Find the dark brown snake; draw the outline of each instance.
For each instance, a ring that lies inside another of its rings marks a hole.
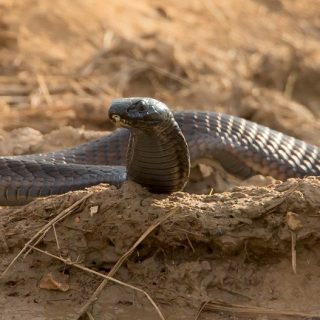
[[[0,157],[0,205],[18,205],[26,203],[37,197],[63,193],[102,183],[108,183],[119,187],[125,180],[130,179],[157,193],[170,193],[184,188],[189,176],[190,165],[202,159],[213,160],[221,164],[226,171],[241,178],[246,178],[258,173],[269,175],[282,180],[292,177],[316,176],[320,175],[320,151],[318,147],[249,121],[234,116],[211,112],[176,112],[172,114],[165,104],[150,98],[128,98],[114,100],[109,110],[110,119],[124,127],[111,134],[84,144],[57,152],[33,155]]]

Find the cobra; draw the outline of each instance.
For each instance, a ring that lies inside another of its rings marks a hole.
[[[164,103],[151,98],[136,97],[113,100],[109,110],[109,118],[118,125],[122,127],[111,134],[75,147],[52,153],[17,156],[0,157],[0,205],[19,205],[27,203],[36,198],[81,189],[101,183],[107,183],[119,187],[127,180],[133,180],[155,193],[170,193],[183,189],[188,180],[191,165],[203,159],[218,162],[230,174],[243,178],[247,178],[258,173],[275,177],[283,180],[292,177],[320,176],[320,148],[271,129],[237,117],[220,113],[183,111],[172,113]]]

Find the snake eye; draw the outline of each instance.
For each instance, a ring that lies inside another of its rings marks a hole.
[[[143,112],[145,111],[147,106],[144,100],[140,100],[135,103],[135,107],[138,112]]]
[[[143,100],[139,100],[137,101],[128,106],[127,111],[130,112],[135,112],[142,113],[146,111],[147,107],[147,103]]]

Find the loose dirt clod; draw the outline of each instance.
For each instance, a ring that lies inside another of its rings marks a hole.
[[[46,274],[41,278],[39,285],[39,286],[41,289],[52,290],[56,290],[64,292],[68,291],[70,288],[69,284],[61,282],[53,276],[53,275],[51,272]]]

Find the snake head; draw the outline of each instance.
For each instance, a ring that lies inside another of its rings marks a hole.
[[[161,102],[151,98],[136,97],[134,98],[125,98],[117,99],[113,100],[109,110],[109,118],[117,125],[122,126],[120,127],[134,128],[142,130],[154,129],[157,126],[163,126],[163,124],[173,119],[173,115],[169,109],[165,104]]]

